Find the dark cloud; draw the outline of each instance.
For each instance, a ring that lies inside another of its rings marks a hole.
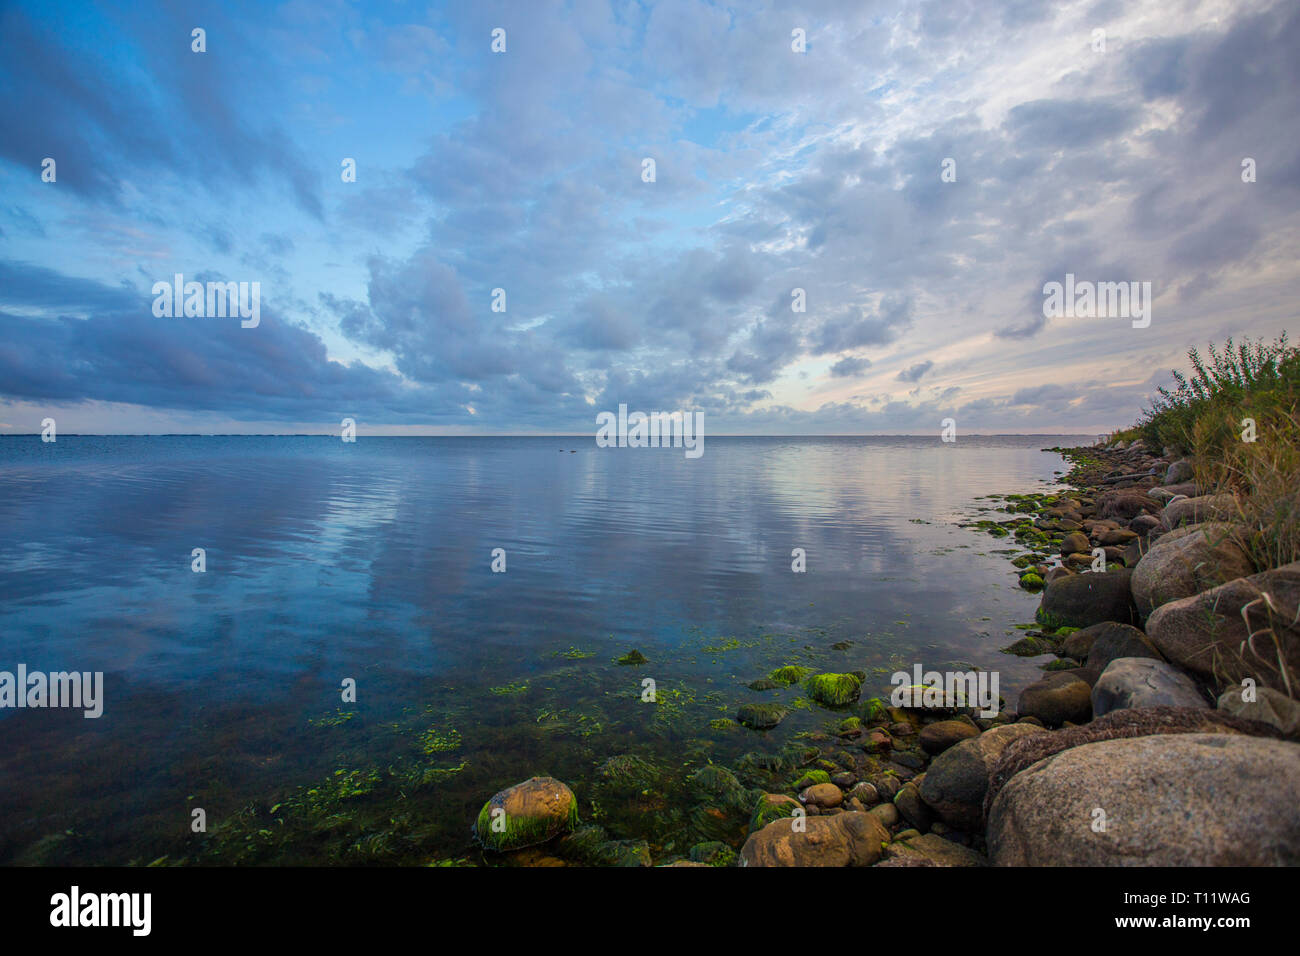
[[[830,370],[831,377],[856,377],[872,365],[871,361],[865,358],[846,357],[835,363]]]
[[[899,372],[896,378],[900,381],[916,383],[935,366],[933,360],[926,360],[915,364]]]

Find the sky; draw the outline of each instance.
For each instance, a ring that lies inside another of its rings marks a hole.
[[[50,416],[62,433],[336,432],[349,416],[361,434],[591,434],[602,410],[703,411],[708,434],[930,434],[950,416],[961,433],[1102,433],[1131,423],[1191,346],[1293,330],[1300,285],[1300,3],[1179,0],[1155,3],[988,0],[905,3],[558,0],[442,4],[341,2],[67,4],[0,0],[0,434],[36,433]],[[247,329],[237,317],[156,316],[154,285],[180,273],[186,281],[259,283],[260,323]],[[1044,285],[1070,275],[1092,282],[1151,283],[1149,326],[1115,315],[1046,317]]]

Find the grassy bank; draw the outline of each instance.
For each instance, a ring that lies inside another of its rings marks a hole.
[[[1167,449],[1193,463],[1198,493],[1232,494],[1237,515],[1237,536],[1259,571],[1300,560],[1300,349],[1289,344],[1285,332],[1272,343],[1228,340],[1221,349],[1210,344],[1207,358],[1196,349],[1189,350],[1189,371],[1175,371],[1175,388],[1162,388],[1137,425],[1113,435],[1118,440],[1142,439],[1153,450]]]

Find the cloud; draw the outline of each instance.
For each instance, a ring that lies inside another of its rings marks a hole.
[[[837,362],[830,368],[831,377],[857,377],[873,364],[866,358],[845,357]]]
[[[328,417],[346,402],[388,421],[567,430],[588,425],[593,402],[706,408],[740,428],[926,430],[945,402],[997,428],[1123,424],[1141,390],[1052,392],[1058,381],[1143,381],[1196,340],[1280,330],[1299,286],[1294,218],[1300,210],[1300,144],[1290,131],[1299,84],[1300,9],[1263,1],[1212,11],[1191,0],[1157,10],[1122,2],[1048,10],[1027,0],[974,4],[818,2],[802,10],[809,52],[791,51],[789,8],[674,0],[628,6],[592,0],[565,7],[489,3],[362,12],[337,2],[321,17],[300,5],[207,7],[208,54],[189,52],[190,16],[156,3],[69,23],[33,3],[0,11],[1,315],[0,399],[136,403],[141,409],[196,409],[245,420]],[[163,327],[141,312],[141,286],[176,271],[266,280],[266,335],[177,321]],[[1042,285],[1070,273],[1095,280],[1151,281],[1158,297],[1152,328],[1044,319]],[[1099,56],[1087,47],[1093,21],[1107,26],[1112,48]],[[485,37],[506,24],[510,52],[491,55]],[[40,159],[58,156],[59,182],[39,182]],[[343,156],[358,159],[358,182],[339,180]],[[1240,181],[1243,156],[1257,160],[1258,182]],[[643,158],[656,159],[657,181],[641,180]],[[807,311],[792,311],[792,290],[804,290]],[[956,182],[939,176],[946,158],[955,160]],[[492,310],[496,288],[506,290],[507,310]]]
[[[896,378],[900,381],[916,383],[934,367],[934,362],[930,359],[925,361],[915,364],[899,372]]]

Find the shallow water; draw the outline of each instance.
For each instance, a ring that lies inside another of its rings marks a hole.
[[[107,698],[99,720],[60,710],[0,710],[0,862],[73,863],[182,862],[428,862],[472,853],[468,828],[487,795],[543,771],[574,784],[587,815],[651,840],[656,851],[684,850],[665,834],[637,833],[588,786],[594,767],[611,754],[638,754],[679,772],[775,747],[844,717],[801,701],[797,687],[774,695],[797,709],[771,733],[710,727],[756,695],[744,685],[786,662],[869,674],[864,696],[888,691],[891,671],[956,663],[998,670],[1007,702],[1039,675],[1035,662],[1000,654],[1037,607],[999,550],[1015,546],[956,524],[976,516],[983,495],[1041,490],[1064,465],[1043,446],[1079,443],[1077,437],[937,438],[709,438],[699,460],[672,449],[600,449],[588,438],[457,438],[147,437],[0,438],[0,669],[104,671]],[[637,668],[614,663],[635,647],[650,660]],[[791,573],[792,548],[806,549],[807,573]],[[208,836],[191,833],[193,809],[206,811]],[[206,548],[206,573],[191,571],[191,549]],[[343,679],[356,680],[357,703],[341,701]],[[505,549],[506,573],[492,573],[492,549]],[[657,703],[641,702],[645,678],[656,682]]]

